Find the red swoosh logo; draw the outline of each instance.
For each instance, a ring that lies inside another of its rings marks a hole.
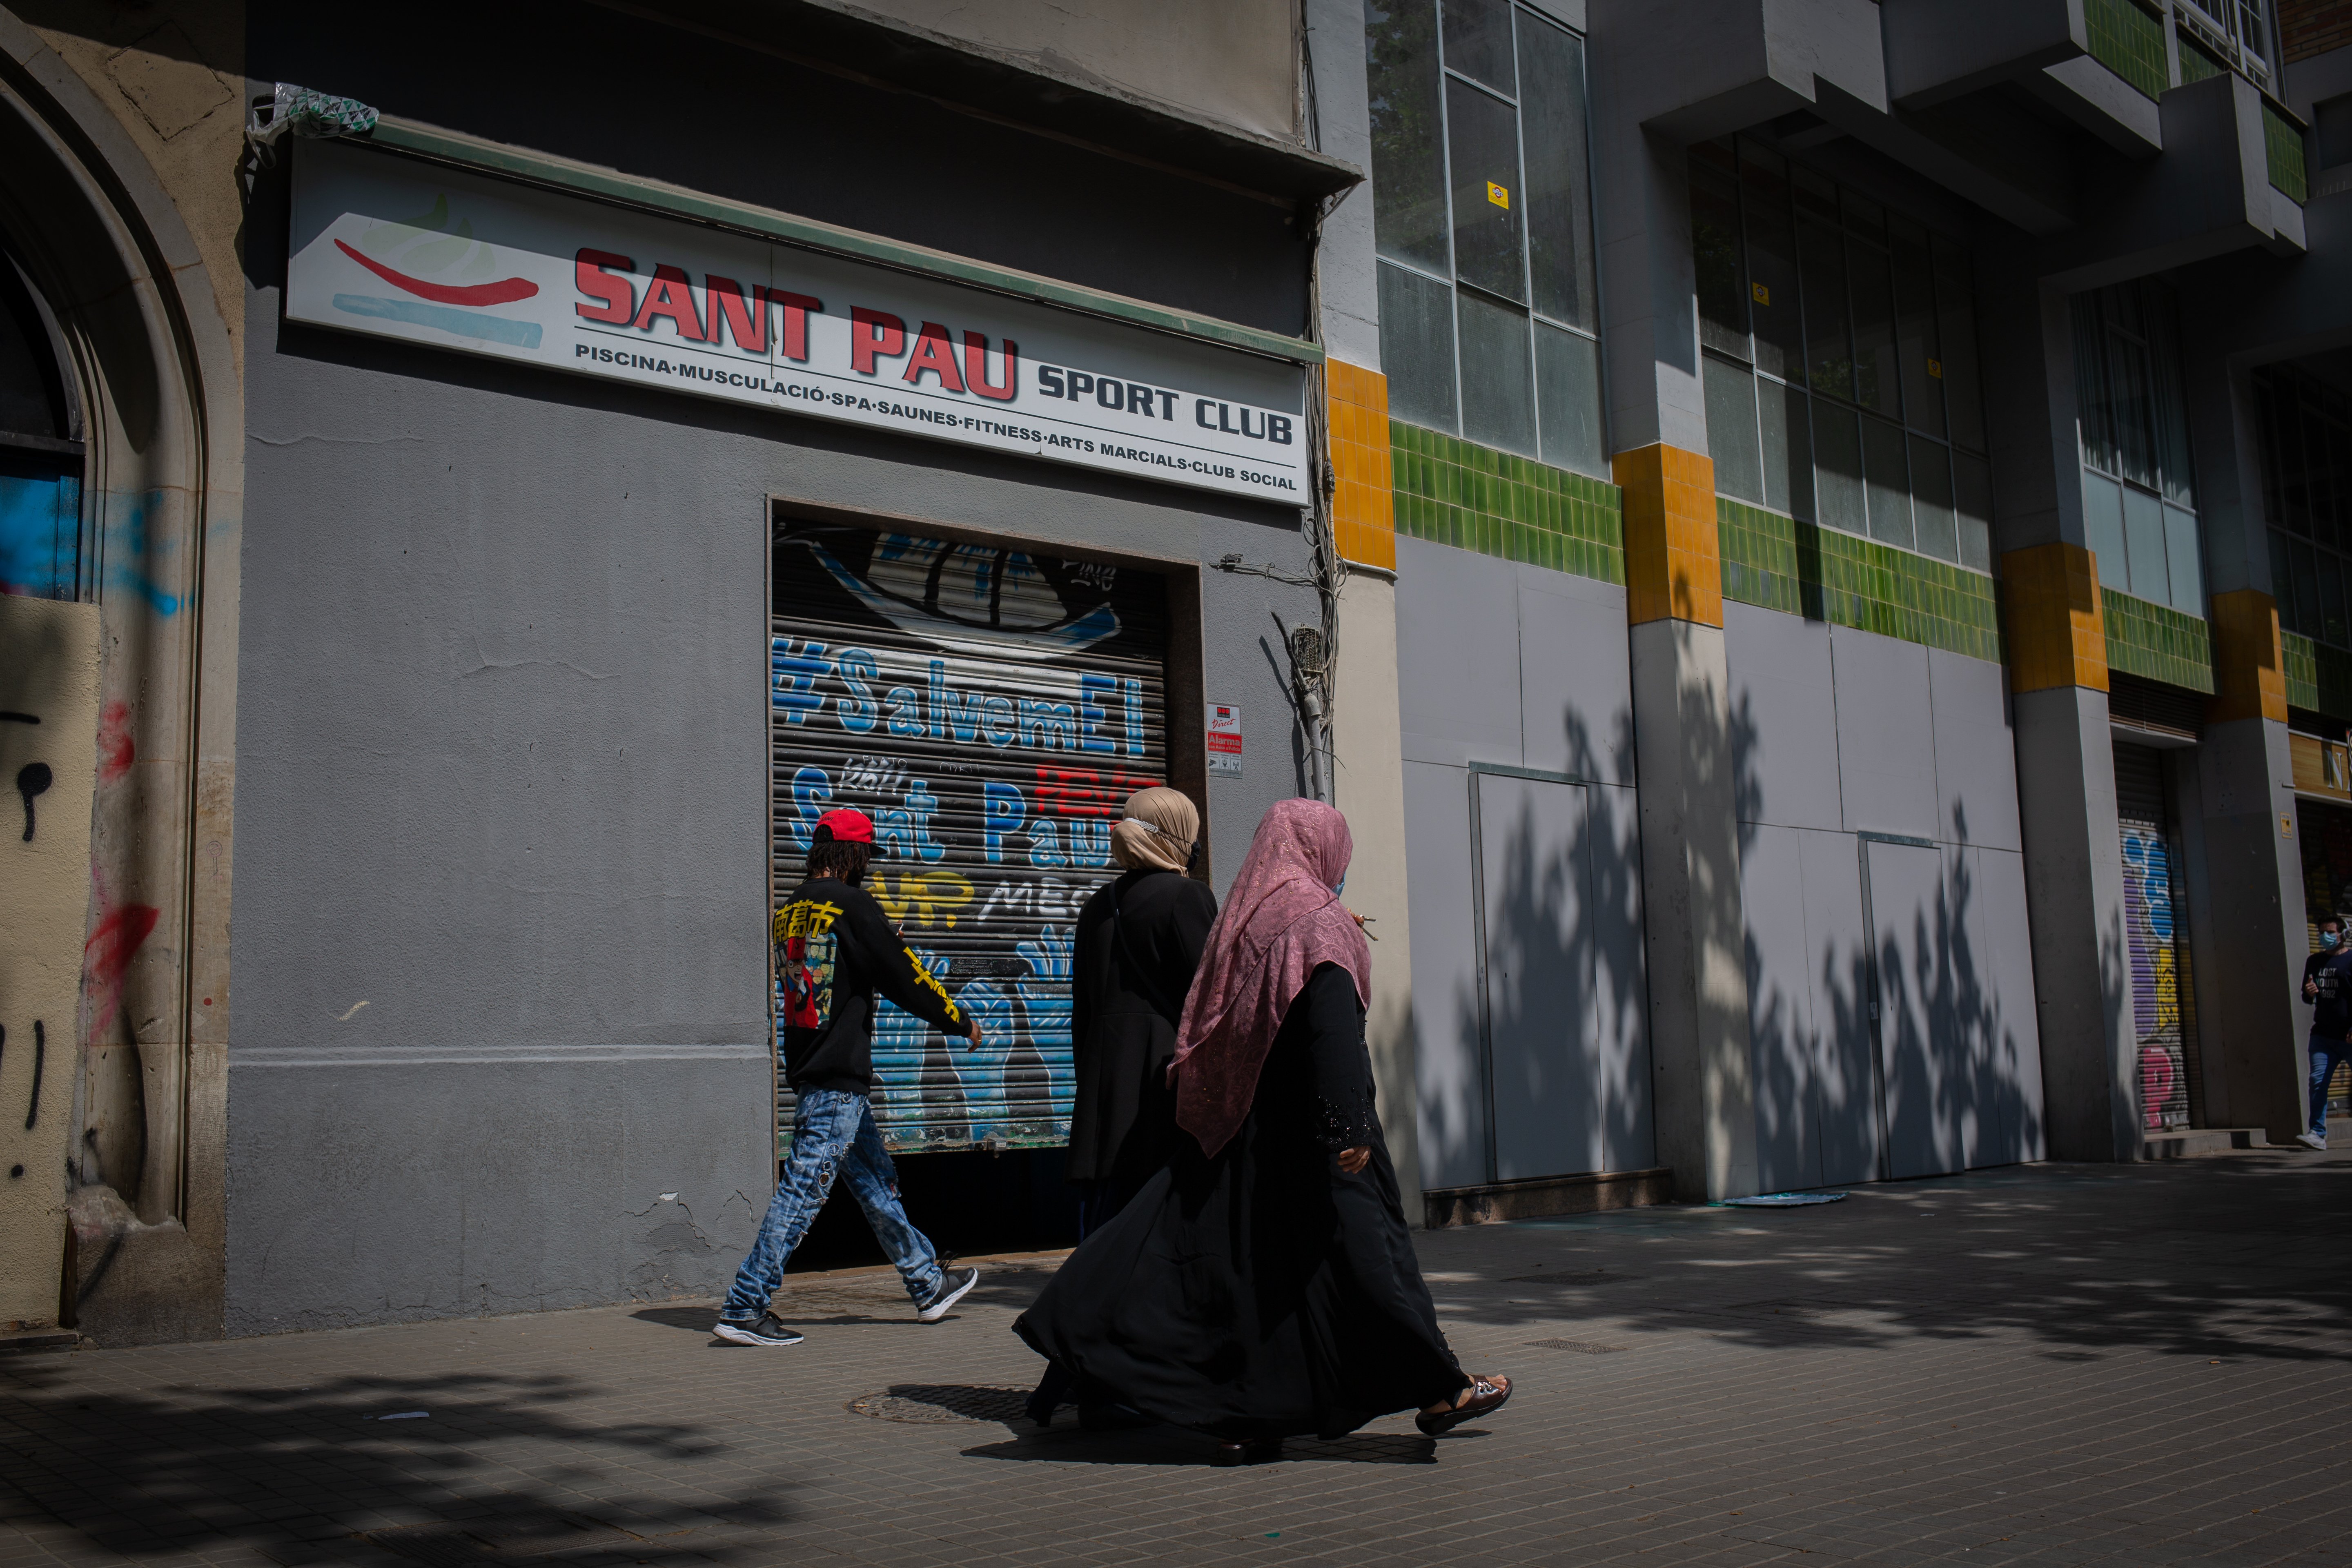
[[[488,306],[507,303],[533,297],[540,291],[537,284],[520,277],[473,286],[446,286],[415,279],[376,262],[339,239],[333,242],[343,254],[394,286],[421,298],[439,303],[466,306]]]

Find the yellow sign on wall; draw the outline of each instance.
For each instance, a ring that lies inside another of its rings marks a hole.
[[[1488,199],[1492,205],[1507,209],[1510,204],[1508,189],[1497,184],[1488,181],[1486,187]]]

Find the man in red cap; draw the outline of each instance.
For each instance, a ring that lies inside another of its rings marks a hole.
[[[783,997],[783,1042],[787,1079],[799,1101],[789,1160],[760,1231],[721,1309],[715,1331],[720,1339],[749,1345],[790,1345],[804,1337],[779,1321],[768,1307],[790,1258],[826,1198],[836,1170],[844,1173],[875,1235],[898,1269],[921,1321],[937,1321],[978,1281],[976,1268],[948,1275],[927,1238],[910,1225],[900,1203],[895,1172],[870,1109],[872,1022],[877,992],[945,1033],[982,1043],[978,1019],[966,1016],[898,934],[877,902],[859,886],[874,847],[873,823],[860,811],[837,809],[824,813],[814,826],[805,879],[773,916],[772,935]]]

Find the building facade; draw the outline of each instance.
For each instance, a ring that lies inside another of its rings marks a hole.
[[[400,30],[276,5],[50,6],[0,12],[0,272],[1,749],[25,812],[0,975],[0,1067],[11,1332],[137,1342],[709,1293],[730,1273],[764,1205],[792,1106],[777,1080],[765,914],[829,805],[876,817],[877,894],[988,1031],[984,1054],[885,1028],[877,1102],[910,1186],[1050,1211],[1069,1108],[1068,931],[1129,790],[1167,780],[1204,807],[1207,880],[1222,891],[1272,800],[1320,794],[1348,812],[1359,847],[1347,894],[1380,937],[1368,1030],[1399,1173],[1433,1224],[1924,1176],[2044,1158],[2116,1161],[2299,1130],[2305,1064],[2295,983],[2319,913],[2352,898],[2352,5],[2278,0],[1954,6],[1926,0],[1241,0],[1170,6],[535,2],[483,13],[418,5]],[[457,34],[531,70],[453,70],[440,37]]]

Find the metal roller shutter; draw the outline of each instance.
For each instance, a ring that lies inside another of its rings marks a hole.
[[[2192,1124],[2191,1093],[2197,1068],[2188,984],[2187,947],[2177,919],[2177,857],[2168,836],[2165,786],[2159,752],[2151,748],[2118,742],[2113,748],[2125,887],[2126,942],[2145,1128],[2152,1131]]]
[[[887,1145],[897,1152],[1064,1144],[1072,1100],[1069,979],[1075,916],[1087,897],[1113,873],[1108,836],[1128,794],[1167,778],[1164,682],[1167,624],[1164,580],[1129,569],[1045,558],[1016,550],[786,520],[776,531],[772,635],[772,902],[800,882],[814,820],[832,806],[856,806],[876,821],[877,854],[866,883],[941,984],[982,1019],[986,1044],[975,1053],[883,1002],[876,1030],[874,1109]],[[779,1148],[791,1131],[793,1100],[778,1075]]]

